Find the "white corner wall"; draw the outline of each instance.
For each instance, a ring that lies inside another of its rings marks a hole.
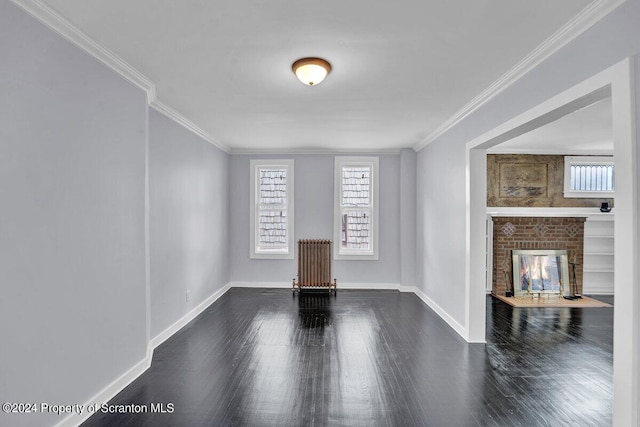
[[[0,323],[2,342],[0,356],[0,401],[5,402],[49,402],[53,404],[81,404],[145,359],[147,354],[145,252],[145,155],[146,101],[145,94],[104,66],[5,0],[0,0],[0,9]],[[8,414],[1,412],[0,425],[21,426],[53,425],[64,417],[48,413]]]
[[[416,178],[417,156],[416,152],[412,149],[407,148],[401,150],[400,157],[400,237],[401,241],[400,262],[400,285],[403,287],[415,287],[416,281],[416,197],[417,192],[416,187],[417,182]]]
[[[417,287],[437,306],[454,322],[460,325],[465,325],[465,222],[465,153],[464,144],[439,144],[435,143],[427,146],[417,154],[417,262],[416,267],[418,280]],[[460,328],[452,324],[455,330]]]
[[[149,110],[149,175],[151,306],[151,337],[155,338],[212,295],[221,290],[229,281],[229,212],[228,208],[229,190],[229,155],[154,109]]]

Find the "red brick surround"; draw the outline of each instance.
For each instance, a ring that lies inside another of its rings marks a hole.
[[[493,217],[493,275],[492,294],[505,295],[507,288],[504,271],[508,272],[510,278],[512,278],[512,265],[511,250],[516,249],[567,249],[569,263],[574,261],[579,264],[576,269],[577,285],[577,292],[582,294],[584,234],[584,223],[587,218],[579,217]],[[571,265],[569,266],[570,277],[573,284]]]

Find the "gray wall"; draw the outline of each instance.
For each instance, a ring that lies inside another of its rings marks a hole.
[[[178,320],[190,310],[229,282],[228,181],[228,155],[157,111],[150,109],[149,124],[149,170],[151,285],[151,337],[154,337]],[[188,290],[190,294],[189,302],[186,297]]]
[[[146,357],[145,211],[145,144],[146,96],[101,64],[50,31],[5,0],[0,0],[0,332],[2,339],[0,354],[0,402],[23,402],[82,403]],[[9,415],[1,413],[0,425],[52,425],[62,418],[50,414]]]
[[[465,144],[469,141],[627,57],[632,57],[640,53],[640,1],[628,1],[620,7],[486,104],[418,153],[418,280],[420,288],[435,302],[460,323],[464,325],[464,269],[461,264],[465,255]],[[442,283],[447,283],[447,289],[439,289]],[[441,249],[435,245],[438,241],[443,242]]]
[[[465,269],[465,215],[466,211],[465,192],[465,157],[464,146],[460,144],[434,144],[429,145],[418,153],[417,186],[417,284],[427,295],[459,323],[464,325]]]
[[[334,155],[316,154],[318,155],[285,155],[265,156],[235,155],[231,156],[230,194],[231,220],[231,280],[238,282],[290,282],[297,274],[297,260],[258,260],[249,258],[250,166],[250,159],[269,158],[293,158],[295,162],[295,216],[294,235],[296,241],[302,238],[333,238],[334,180]],[[333,261],[333,274],[339,283],[400,283],[400,155],[382,155],[379,166],[380,181],[379,261]]]
[[[401,254],[400,265],[401,271],[400,284],[404,286],[416,286],[416,216],[417,208],[416,203],[417,189],[416,182],[417,154],[413,149],[407,148],[401,150],[400,159],[400,212]]]

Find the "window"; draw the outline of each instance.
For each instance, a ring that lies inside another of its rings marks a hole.
[[[377,157],[335,157],[335,183],[334,192],[335,196],[334,221],[334,259],[365,260],[378,260],[378,167],[379,163]]]
[[[293,259],[293,219],[294,205],[293,201],[294,187],[293,183],[294,171],[294,165],[293,160],[251,160],[251,200],[252,204],[250,226],[251,251],[250,258],[282,259]]]
[[[581,156],[566,156],[565,161],[564,184],[564,197],[571,198],[589,198],[614,197],[615,185],[615,170],[613,157]]]

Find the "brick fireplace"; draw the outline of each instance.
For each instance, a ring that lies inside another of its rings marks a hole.
[[[492,293],[498,295],[505,295],[507,287],[505,272],[513,279],[512,262],[512,250],[525,250],[529,249],[550,250],[567,250],[568,261],[578,263],[576,269],[577,293],[582,294],[584,234],[585,217],[511,217],[493,216],[493,274]],[[573,286],[573,277],[570,266],[570,276]]]

